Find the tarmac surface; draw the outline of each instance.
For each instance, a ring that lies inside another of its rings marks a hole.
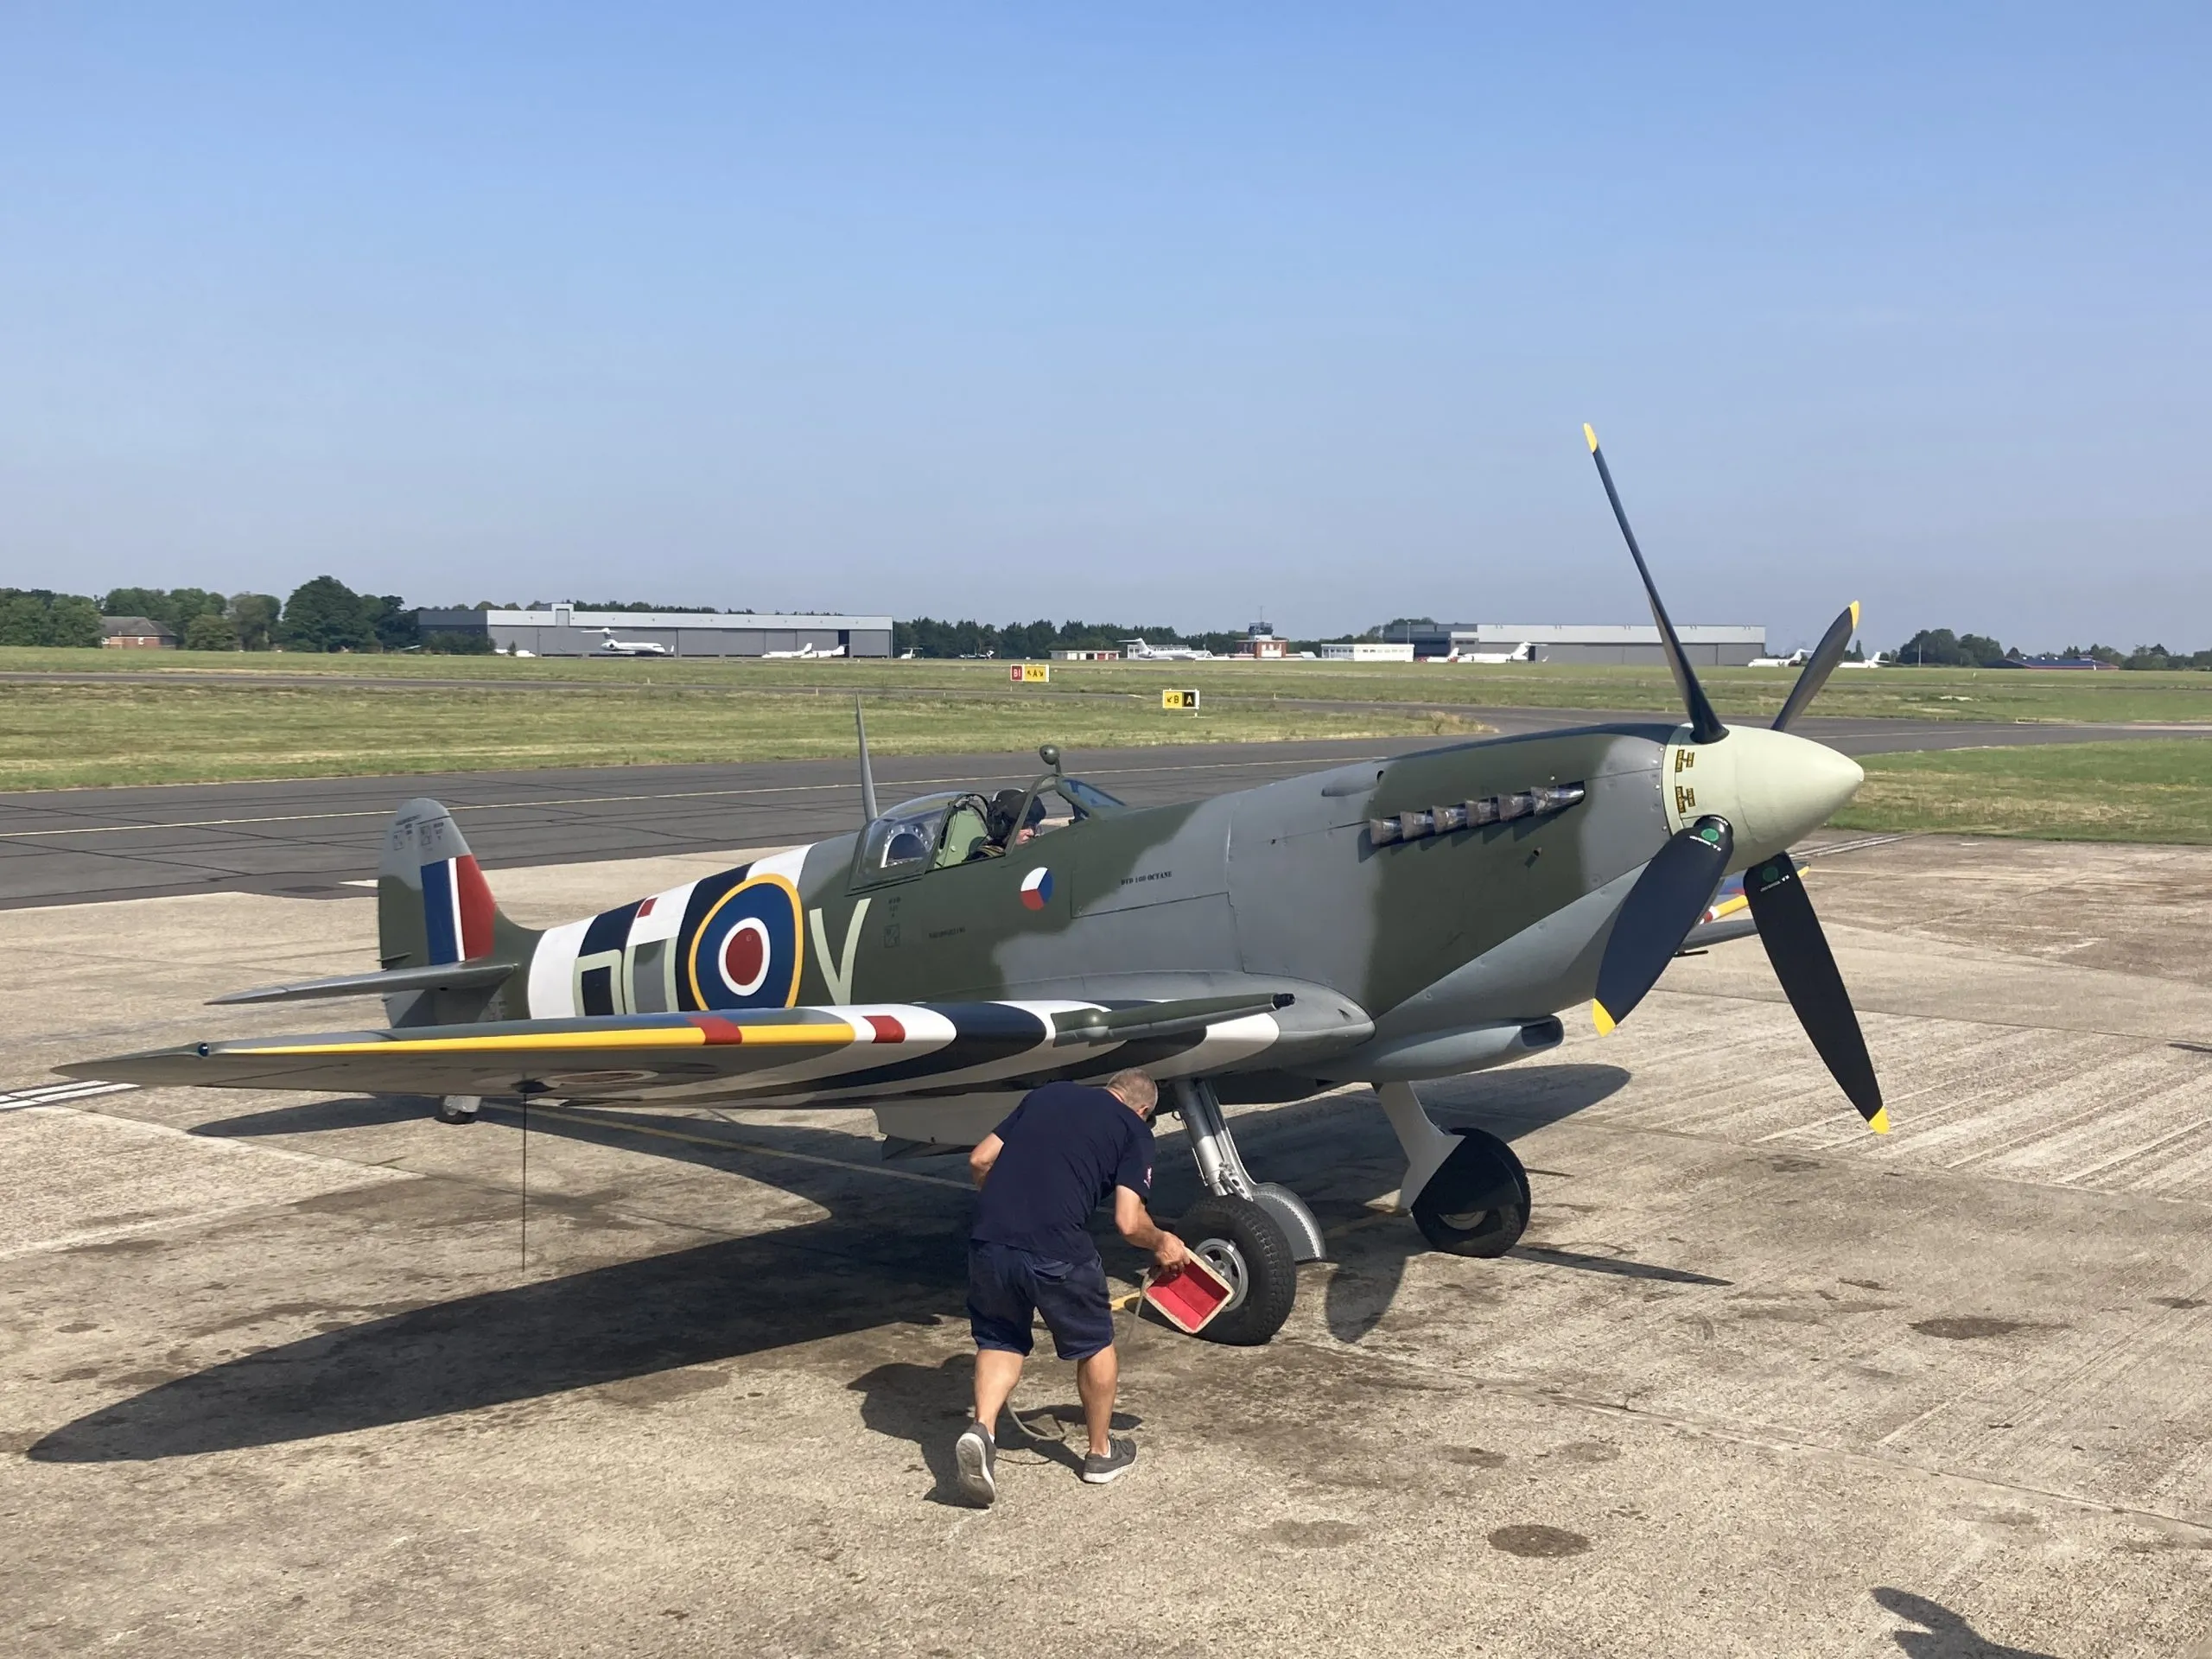
[[[732,765],[629,766],[0,793],[0,908],[224,890],[332,898],[374,870],[385,823],[400,801],[430,794],[454,808],[480,861],[489,868],[674,854],[816,839],[852,828],[860,814],[856,764],[822,760]],[[1369,756],[1436,746],[1434,737],[1241,745],[1205,745],[1071,753],[1067,768],[1134,804],[1150,804],[1212,795]],[[1812,717],[1795,728],[1851,754],[2202,733],[2207,728],[2165,726],[2074,726]],[[998,754],[882,758],[876,766],[880,801],[971,783],[992,790],[1026,783],[1039,768],[1027,755]],[[1657,721],[1651,714],[1548,709],[1466,709],[1507,735],[1613,721]]]
[[[1537,1217],[1523,1246],[1492,1262],[1431,1254],[1393,1205],[1401,1160],[1365,1090],[1234,1116],[1246,1160],[1309,1197],[1334,1255],[1305,1268],[1291,1324],[1265,1349],[1224,1350],[1145,1325],[1127,1349],[1123,1409],[1142,1456],[1111,1489],[1077,1481],[1072,1370],[1040,1358],[1015,1397],[1036,1438],[1006,1433],[996,1510],[960,1507],[950,1482],[971,1353],[961,1311],[965,1184],[944,1160],[879,1164],[866,1114],[632,1115],[551,1109],[446,1128],[406,1101],[45,1085],[54,1062],[209,1033],[302,1028],[312,1010],[202,1008],[220,990],[361,967],[372,950],[372,901],[222,891],[0,914],[0,941],[27,988],[0,1007],[0,1588],[11,1654],[1426,1654],[2208,1659],[2212,1636],[2212,851],[1916,837],[1821,857],[1808,879],[1865,1020],[1897,1131],[1871,1137],[1823,1075],[1751,938],[1677,963],[1635,1018],[1604,1040],[1573,1015],[1561,1052],[1422,1090],[1440,1118],[1507,1134],[1533,1172]],[[540,925],[726,861],[710,853],[505,870],[494,884],[518,918]],[[1173,1216],[1197,1191],[1179,1130],[1160,1134],[1159,1210]],[[1126,1281],[1140,1262],[1109,1243],[1108,1268]]]

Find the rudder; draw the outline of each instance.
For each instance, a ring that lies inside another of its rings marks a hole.
[[[497,956],[526,969],[537,932],[517,926],[499,912],[479,864],[447,807],[428,798],[410,800],[397,809],[386,832],[377,884],[380,967],[387,970],[472,962]],[[387,1007],[393,1025],[436,1023],[499,1017],[505,986],[473,992],[440,991],[388,997]]]

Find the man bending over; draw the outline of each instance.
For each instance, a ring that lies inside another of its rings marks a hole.
[[[976,1347],[974,1418],[955,1446],[960,1484],[970,1499],[987,1506],[996,1498],[995,1426],[1031,1351],[1033,1316],[1041,1312],[1060,1359],[1075,1362],[1090,1441],[1081,1478],[1088,1484],[1108,1484],[1127,1471],[1136,1459],[1134,1441],[1109,1434],[1119,1371],[1103,1266],[1085,1224],[1090,1214],[1110,1193],[1118,1231],[1166,1270],[1188,1259],[1183,1241],[1154,1224],[1146,1207],[1151,1185],[1155,1084],[1141,1070],[1117,1073],[1102,1088],[1058,1081],[1033,1090],[970,1155],[970,1168],[982,1193],[970,1243],[969,1312]]]

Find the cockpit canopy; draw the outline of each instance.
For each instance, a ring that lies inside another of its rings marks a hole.
[[[1024,789],[948,791],[919,797],[891,808],[868,825],[862,838],[857,873],[863,880],[878,882],[997,856],[1037,836],[1056,832],[1091,817],[1124,809],[1123,802],[1081,780],[1048,773]]]

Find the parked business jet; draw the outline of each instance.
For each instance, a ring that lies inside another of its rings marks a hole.
[[[1455,648],[1445,656],[1427,659],[1433,662],[1480,664],[1533,662],[1536,660],[1536,647],[1534,642],[1524,641],[1509,652],[1466,652]]]
[[[669,646],[659,643],[638,640],[624,640],[618,638],[611,628],[603,627],[596,631],[603,637],[603,643],[595,650],[607,654],[628,657],[667,657],[672,654]]]
[[[1123,659],[1130,661],[1191,661],[1212,659],[1215,654],[1208,649],[1173,645],[1155,646],[1141,639],[1120,641]]]

